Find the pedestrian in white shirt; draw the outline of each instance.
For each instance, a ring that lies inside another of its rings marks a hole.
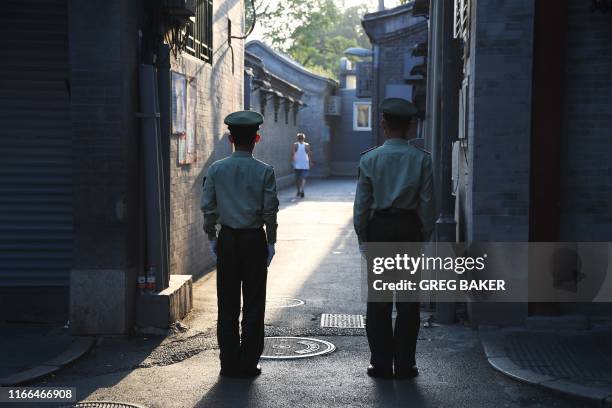
[[[297,133],[297,140],[292,147],[292,162],[295,174],[297,192],[296,197],[305,197],[304,189],[309,170],[314,164],[312,157],[312,152],[309,144],[305,142],[306,137],[304,133]]]

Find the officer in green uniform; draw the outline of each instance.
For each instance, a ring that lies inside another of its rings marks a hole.
[[[275,253],[274,246],[276,240],[278,203],[275,175],[272,166],[255,159],[252,154],[255,143],[259,141],[258,130],[264,119],[258,112],[240,111],[228,115],[225,119],[235,151],[231,156],[213,163],[209,168],[204,182],[201,206],[204,217],[204,229],[210,240],[210,249],[217,262],[217,282],[218,316],[217,335],[220,352],[221,370],[220,375],[231,377],[251,377],[261,374],[261,369],[258,363],[263,350],[265,301],[267,269]],[[239,319],[241,308],[241,287],[243,303],[242,309],[241,336],[239,328]],[[217,237],[217,225],[221,226]]]
[[[354,205],[354,225],[363,254],[365,242],[419,242],[429,240],[435,221],[433,189],[432,162],[428,153],[410,145],[407,139],[412,119],[419,113],[412,103],[399,98],[386,98],[381,105],[382,118],[381,124],[387,139],[382,146],[364,152],[359,164],[359,176]],[[366,331],[371,352],[370,366],[367,371],[370,376],[386,378],[394,376],[398,378],[411,378],[418,375],[415,358],[416,343],[420,322],[419,302],[402,302],[395,300],[397,315],[394,329],[392,325],[393,301],[377,302],[369,301],[367,305]]]

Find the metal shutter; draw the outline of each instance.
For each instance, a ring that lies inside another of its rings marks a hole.
[[[72,207],[72,147],[68,87],[67,0],[1,0],[0,5],[0,103],[0,287],[67,286],[73,246]]]

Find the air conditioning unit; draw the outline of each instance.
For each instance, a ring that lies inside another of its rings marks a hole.
[[[326,115],[335,116],[340,116],[341,114],[341,97],[339,96],[331,96],[331,95],[327,97],[325,107],[325,113]]]
[[[162,0],[162,4],[165,12],[169,15],[175,17],[186,19],[196,15],[196,0]]]

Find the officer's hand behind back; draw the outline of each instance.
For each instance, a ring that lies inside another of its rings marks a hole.
[[[367,251],[367,247],[365,243],[360,243],[359,246],[359,251],[362,257],[365,258],[366,258]]]
[[[267,265],[268,267],[271,263],[273,256],[274,258],[275,252],[275,248],[274,244],[268,244],[267,247],[267,253],[268,251],[267,260]]]
[[[210,241],[209,242],[209,249],[214,261],[216,262],[217,260],[217,240],[212,240]]]

